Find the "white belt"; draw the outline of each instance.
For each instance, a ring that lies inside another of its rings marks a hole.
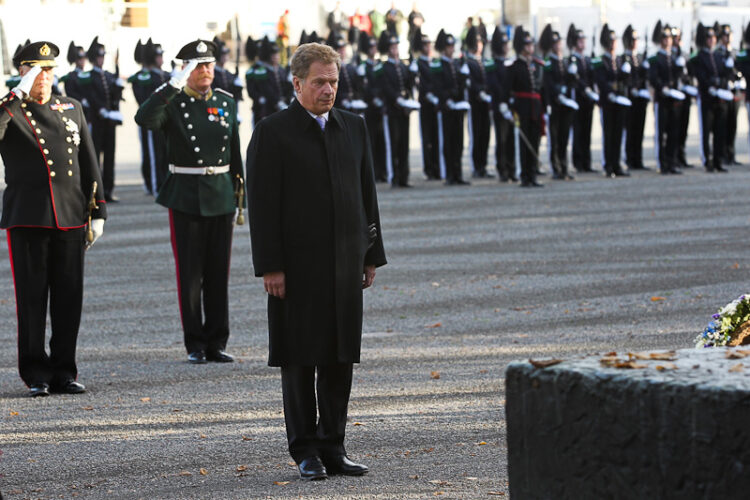
[[[220,166],[196,167],[184,167],[171,164],[169,166],[169,172],[176,174],[203,175],[216,175],[229,172],[230,168],[228,165]]]

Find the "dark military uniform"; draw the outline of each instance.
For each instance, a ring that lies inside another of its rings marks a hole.
[[[685,99],[679,103],[679,121],[676,157],[675,164],[679,167],[692,167],[687,161],[686,152],[686,145],[688,133],[690,112],[692,104],[691,95],[686,95]],[[674,45],[672,49],[675,63],[674,68],[678,85],[678,89],[684,89],[685,85],[691,85],[691,77],[688,70],[686,60],[679,45]]]
[[[5,183],[2,217],[0,227],[7,230],[10,260],[14,280],[18,321],[18,359],[20,376],[27,385],[49,384],[54,389],[75,379],[77,375],[75,356],[83,296],[84,236],[88,213],[86,204],[91,197],[93,182],[97,183],[96,199],[99,207],[92,212],[93,219],[106,219],[101,179],[91,139],[80,102],[66,97],[53,96],[49,102],[41,103],[28,99],[22,100],[11,92],[0,102],[0,151],[5,167]],[[48,301],[50,310],[51,337],[49,355],[45,351],[45,333]],[[32,50],[43,41],[29,46]]]
[[[619,104],[611,100],[609,96],[624,96],[623,80],[625,76],[618,65],[617,58],[605,53],[599,58],[595,59],[592,63],[594,70],[595,79],[600,96],[600,110],[602,121],[602,145],[603,171],[610,176],[624,174],[621,167],[620,162],[623,130],[627,111]]]
[[[366,124],[371,143],[373,159],[373,166],[376,182],[387,182],[387,176],[385,138],[383,124],[383,103],[377,83],[374,70],[377,64],[374,59],[367,59],[358,66],[358,73],[363,80],[363,99],[368,106],[364,114]]]
[[[483,61],[471,54],[467,54],[465,61],[469,69],[468,82],[468,96],[471,109],[469,119],[470,126],[469,131],[473,177],[488,177],[489,175],[486,170],[490,131],[490,101],[491,97],[487,91],[487,77]]]
[[[231,95],[221,90],[211,91],[203,97],[188,87],[181,90],[165,83],[138,110],[135,119],[140,126],[165,132],[169,150],[170,172],[155,201],[169,209],[172,243],[175,258],[180,308],[187,352],[191,354],[204,351],[207,356],[224,350],[229,334],[228,301],[228,283],[235,201],[235,184],[243,175],[237,116],[237,105]],[[201,41],[196,46],[206,52],[213,42]]]
[[[280,66],[274,67],[266,62],[257,62],[246,72],[246,86],[248,95],[253,101],[252,108],[254,125],[267,116],[286,107],[290,100],[293,88],[289,80],[289,74],[287,69]]]
[[[750,124],[750,85],[747,83],[750,78],[750,53],[746,50],[742,50],[737,53],[736,60],[737,69],[742,75],[744,79],[744,83],[745,91],[744,90],[745,105],[747,112],[747,116]],[[750,33],[747,29],[744,34],[745,40],[745,47],[750,41]]]
[[[146,192],[156,195],[166,177],[168,164],[166,156],[166,142],[162,132],[157,130],[151,130],[139,126],[139,135],[141,147],[141,168]],[[133,93],[140,107],[154,92],[157,88],[164,84],[169,78],[168,73],[156,68],[144,68],[127,79],[132,86]]]
[[[729,165],[738,164],[736,160],[735,145],[737,126],[737,117],[742,96],[741,88],[739,86],[739,82],[741,78],[738,74],[735,62],[735,55],[731,48],[719,43],[714,52],[716,58],[719,64],[719,70],[722,75],[722,79],[725,87],[734,93],[734,100],[725,102],[724,106],[726,108],[724,126],[726,130],[724,152],[722,158],[724,163]]]
[[[722,78],[723,72],[722,61],[706,47],[702,47],[691,59],[690,63],[697,78],[699,91],[698,104],[701,115],[700,125],[701,143],[701,161],[708,172],[725,170],[722,163],[726,141],[726,115],[727,107],[726,102],[712,94],[711,90],[724,88],[726,80]]]
[[[574,91],[575,100],[579,106],[573,125],[573,133],[572,156],[573,165],[578,172],[591,172],[591,135],[593,112],[595,103],[587,93],[585,89],[592,89],[594,85],[593,69],[590,58],[573,51],[570,56],[570,62],[576,65],[578,78]]]
[[[212,84],[212,89],[221,89],[231,94],[236,102],[243,100],[242,91],[243,93],[243,87],[241,81],[238,76],[228,70],[218,66],[215,66],[214,71],[214,80]]]
[[[92,74],[90,71],[84,71],[77,68],[62,77],[60,81],[64,84],[65,94],[66,95],[77,100],[82,104],[87,123],[91,123],[91,107],[87,96],[91,94]]]
[[[511,180],[517,180],[515,174],[515,147],[513,135],[513,121],[506,118],[500,110],[501,106],[505,109],[509,102],[510,98],[508,79],[509,68],[511,61],[503,57],[497,56],[487,62],[485,68],[488,79],[488,89],[492,97],[492,105],[496,147],[495,154],[496,166],[500,182],[505,182]]]
[[[438,109],[435,103],[436,97],[433,87],[442,70],[442,65],[439,59],[433,59],[421,54],[411,65],[415,67],[418,80],[418,99],[421,106],[419,113],[420,128],[422,144],[423,172],[428,180],[436,180],[441,178],[440,163],[440,154],[438,122]]]
[[[627,63],[632,69],[623,82],[633,105],[628,109],[625,124],[625,160],[629,170],[644,170],[642,147],[646,114],[649,101],[648,80],[648,62],[644,62],[642,55],[635,54],[630,50],[626,50],[620,57],[620,67]]]
[[[375,69],[375,74],[378,79],[378,84],[384,104],[384,129],[386,136],[386,164],[390,183],[394,186],[401,187],[407,187],[409,174],[409,110],[401,106],[398,102],[399,98],[406,99],[412,99],[413,78],[407,67],[399,60],[389,59]]]
[[[519,56],[510,67],[508,73],[509,83],[512,99],[512,108],[516,115],[520,131],[516,131],[517,171],[520,170],[521,185],[525,187],[538,185],[536,181],[538,162],[539,143],[543,125],[543,111],[541,91],[541,72],[545,62],[533,57],[529,59]],[[525,136],[526,140],[521,137],[521,133]]]
[[[679,121],[680,101],[663,93],[663,88],[675,89],[678,85],[672,54],[661,49],[654,56],[649,57],[649,80],[655,92],[654,103],[654,113],[656,121],[655,131],[656,135],[655,145],[658,164],[661,173],[666,174],[676,172],[676,164],[679,128]]]
[[[350,102],[357,100],[362,100],[363,95],[362,80],[357,71],[357,66],[351,63],[342,63],[339,73],[339,82],[335,100],[334,106],[340,109],[344,109],[355,113],[359,113],[363,110],[353,109]]]
[[[571,73],[568,69],[568,62],[554,54],[550,54],[544,63],[543,86],[544,102],[550,108],[548,136],[550,162],[554,178],[560,179],[571,178],[568,173],[567,150],[570,130],[575,114],[575,110],[561,102],[560,97],[572,99],[573,95],[573,90],[577,82],[577,72]]]

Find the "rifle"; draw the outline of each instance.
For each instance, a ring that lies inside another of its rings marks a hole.
[[[120,73],[119,64],[119,46],[116,50],[115,61],[115,77],[118,78],[119,78]]]
[[[236,54],[235,55],[235,72],[234,76],[237,77],[239,76],[240,56],[242,41],[240,36],[239,25],[238,14],[236,14],[234,19],[235,29]]]
[[[648,25],[647,25],[644,31],[644,47],[643,60],[647,62],[648,56],[648,51],[649,39],[648,32],[649,34],[649,29]]]
[[[596,27],[594,27],[592,37],[591,57],[592,59],[595,57],[596,37]]]

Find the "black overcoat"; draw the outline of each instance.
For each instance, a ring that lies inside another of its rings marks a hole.
[[[362,279],[364,265],[383,266],[386,262],[381,233],[370,146],[364,120],[356,114],[333,108],[324,133],[308,112],[295,100],[288,108],[266,118],[256,126],[247,153],[248,204],[254,271],[258,277],[270,272],[284,271],[286,279],[286,299],[268,296],[269,342],[269,366],[305,365],[359,362],[362,325]],[[371,239],[367,228],[375,224],[377,236]]]

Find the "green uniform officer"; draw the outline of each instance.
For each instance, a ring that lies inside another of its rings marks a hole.
[[[234,359],[224,351],[229,334],[228,313],[228,278],[235,209],[241,197],[236,196],[244,182],[239,140],[237,106],[231,94],[218,89],[212,91],[216,45],[209,41],[197,40],[184,46],[177,55],[186,65],[140,106],[135,118],[138,125],[151,130],[161,130],[167,139],[169,155],[169,173],[155,201],[169,209],[171,238],[175,260],[180,309],[185,341],[189,362],[199,364],[209,361],[230,362]]]

